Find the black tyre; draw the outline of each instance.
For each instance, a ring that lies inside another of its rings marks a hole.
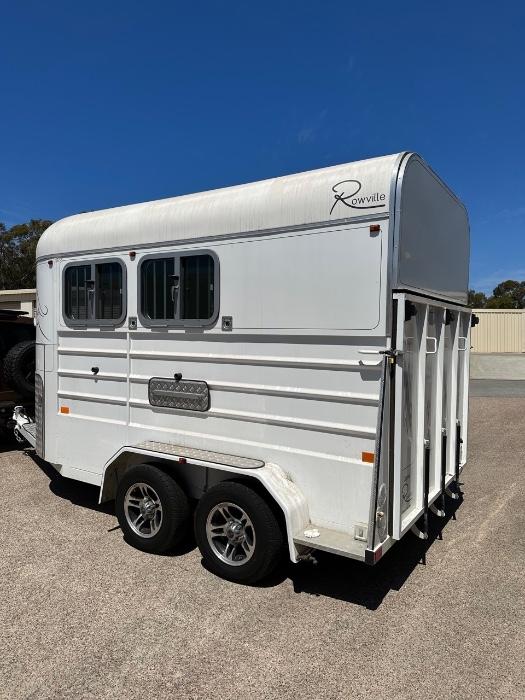
[[[115,505],[117,518],[126,540],[136,548],[146,552],[161,553],[174,549],[183,542],[188,533],[190,518],[190,508],[186,494],[169,474],[154,465],[136,465],[127,470],[118,485]]]
[[[33,396],[35,388],[35,342],[31,340],[20,342],[13,346],[5,355],[3,366],[3,379],[6,385],[17,391],[24,396]]]
[[[209,570],[221,577],[239,583],[252,584],[270,575],[283,559],[285,551],[285,540],[283,531],[272,509],[264,498],[245,484],[225,481],[212,488],[202,496],[197,506],[195,517],[195,537],[206,566]]]

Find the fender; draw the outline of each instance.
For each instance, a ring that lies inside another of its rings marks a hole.
[[[116,489],[116,474],[119,467],[127,466],[131,463],[139,463],[141,457],[173,462],[178,464],[195,465],[222,471],[228,474],[257,479],[277,504],[283,513],[285,520],[290,558],[295,564],[299,559],[299,552],[294,542],[294,534],[301,533],[308,525],[310,521],[308,505],[304,496],[296,484],[292,482],[278,465],[270,463],[264,463],[254,468],[247,468],[231,466],[208,460],[196,459],[186,462],[184,457],[172,453],[148,449],[142,446],[124,446],[110,458],[104,467],[99,497],[99,503],[109,500],[114,496]]]

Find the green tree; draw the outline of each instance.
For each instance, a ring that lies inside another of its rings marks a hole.
[[[468,306],[472,308],[484,308],[487,302],[487,296],[482,292],[477,292],[474,290],[468,290]]]
[[[520,282],[513,280],[507,280],[494,287],[493,294],[487,301],[486,308],[505,309],[520,309],[525,308],[525,281]]]
[[[36,269],[35,256],[37,243],[41,235],[53,222],[48,220],[32,220],[26,223],[18,224],[8,229],[0,222],[0,289],[34,288],[36,284]]]

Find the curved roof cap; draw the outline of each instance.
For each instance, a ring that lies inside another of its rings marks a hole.
[[[388,214],[390,207],[391,185],[397,174],[400,162],[405,154],[401,153],[227,188],[75,215],[58,221],[47,229],[38,244],[37,258],[42,258],[122,248],[134,248],[150,244],[197,240],[264,230],[286,228],[373,215]]]

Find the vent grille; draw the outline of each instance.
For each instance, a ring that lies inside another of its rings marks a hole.
[[[36,373],[35,376],[35,413],[36,435],[36,440],[35,449],[38,456],[44,459],[44,450],[45,446],[44,441],[44,383],[40,374]]]
[[[149,401],[152,406],[177,409],[205,412],[209,410],[209,391],[207,383],[203,381],[162,378],[151,378],[149,382]]]

